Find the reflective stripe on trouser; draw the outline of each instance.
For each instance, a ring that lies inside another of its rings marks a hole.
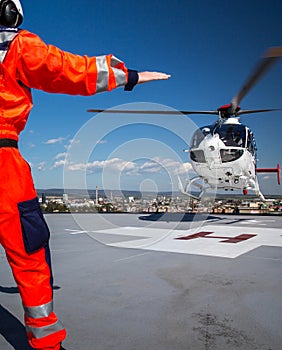
[[[20,218],[17,203],[27,201],[37,196],[34,188],[29,166],[23,159],[16,148],[0,148],[0,169],[6,169],[0,172],[0,243],[5,250],[7,258],[11,268],[21,296],[25,311],[25,321],[27,329],[29,344],[36,349],[52,349],[56,350],[60,348],[60,342],[66,337],[66,332],[59,323],[57,317],[53,311],[52,302],[53,297],[51,264],[49,247],[48,244],[32,253],[27,253],[25,248]]]
[[[25,314],[25,318],[26,328],[28,335],[29,339],[36,339],[37,344],[38,343],[42,342],[39,340],[59,332],[64,331],[64,327],[57,318],[53,311],[53,301],[49,302],[49,303],[35,307],[28,307],[24,306]],[[53,319],[54,323],[51,323],[51,319]]]
[[[56,350],[60,348],[59,344],[65,337],[65,330],[63,326],[53,311],[53,302],[52,302],[36,307],[28,307],[24,306],[25,314],[25,321],[27,334],[31,345],[35,348],[41,349],[50,348]],[[53,347],[49,346],[53,343]]]
[[[25,314],[27,317],[35,319],[46,317],[51,314],[51,313],[53,310],[53,301],[50,302],[39,306],[32,307],[28,307],[24,306]]]

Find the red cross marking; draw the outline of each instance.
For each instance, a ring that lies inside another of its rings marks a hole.
[[[219,242],[222,243],[240,243],[247,240],[252,238],[256,236],[256,234],[241,234],[237,236],[233,237],[219,236],[209,236],[215,232],[210,232],[202,231],[191,235],[179,237],[174,239],[181,240],[190,240],[198,238],[205,238],[224,239]]]

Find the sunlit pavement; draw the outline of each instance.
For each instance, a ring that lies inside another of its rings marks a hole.
[[[55,310],[68,330],[68,337],[64,344],[67,350],[107,350],[111,349],[130,350],[142,349],[163,350],[206,350],[241,349],[280,350],[282,341],[281,331],[282,305],[281,297],[282,283],[281,273],[282,269],[282,218],[266,216],[197,216],[173,214],[158,215],[127,214],[100,215],[96,214],[60,215],[46,215],[52,234],[51,244],[55,282],[54,288]],[[20,299],[2,248],[0,254],[0,301],[0,350],[14,349],[23,350],[28,349],[23,323],[23,314]]]

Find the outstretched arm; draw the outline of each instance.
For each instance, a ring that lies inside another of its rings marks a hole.
[[[18,51],[18,44],[21,52],[18,69],[20,73],[20,81],[28,87],[33,88],[40,89],[47,92],[71,94],[72,95],[92,95],[104,91],[109,91],[120,86],[125,86],[125,90],[131,91],[135,85],[156,80],[168,79],[170,76],[164,73],[152,72],[139,72],[132,70],[126,68],[124,63],[112,55],[107,55],[92,57],[75,55],[61,50],[53,45],[47,45],[36,35],[27,31],[23,30],[18,35],[11,45],[10,51],[14,48]],[[16,53],[14,57],[18,57]]]

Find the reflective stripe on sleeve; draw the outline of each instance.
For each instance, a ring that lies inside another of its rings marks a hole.
[[[63,330],[65,329],[59,320],[55,323],[47,326],[41,327],[34,327],[26,326],[26,330],[29,334],[30,333],[37,339],[43,338],[50,335]]]
[[[27,317],[35,319],[46,317],[48,317],[51,313],[53,310],[53,301],[49,302],[49,303],[34,307],[28,307],[24,306],[24,310]]]
[[[111,56],[110,61],[107,61],[107,56],[96,56],[97,77],[96,88],[96,93],[109,90],[116,87],[126,85],[127,81],[127,77],[126,72],[121,67],[124,66],[123,62],[114,56]],[[112,84],[112,79],[114,76],[114,84]],[[111,82],[109,81],[111,77]],[[109,62],[110,68],[108,65]],[[110,72],[111,69],[111,74]]]
[[[119,65],[123,65],[123,62],[114,56],[112,56],[111,59],[111,67],[113,67],[113,69],[116,81],[116,86],[122,86],[126,85],[127,81],[126,74],[123,70],[119,68],[114,68],[117,67]]]
[[[108,87],[109,73],[107,62],[105,56],[98,56],[96,58],[97,74],[98,72],[96,87],[96,93],[103,92],[101,91],[106,91]]]
[[[111,65],[112,67],[116,67],[118,65],[124,63],[116,57],[114,56],[112,56],[111,59]]]
[[[5,31],[1,31],[0,34],[0,63],[4,63],[3,62],[8,51],[9,46],[11,42],[18,33],[18,31],[16,30],[9,30]]]

